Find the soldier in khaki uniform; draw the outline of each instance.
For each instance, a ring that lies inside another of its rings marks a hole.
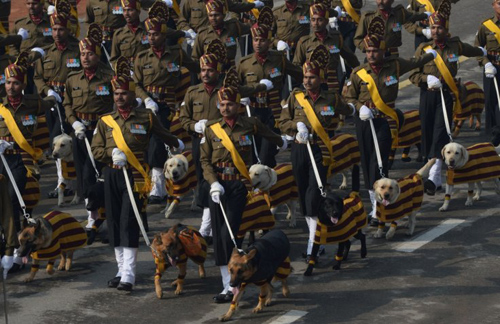
[[[223,205],[233,234],[237,232],[241,223],[243,211],[247,200],[247,189],[229,151],[225,149],[220,139],[210,126],[218,124],[227,135],[235,147],[247,169],[253,163],[252,156],[252,135],[258,134],[266,138],[274,144],[285,148],[286,142],[256,118],[239,116],[238,112],[241,98],[237,88],[237,84],[225,84],[218,92],[219,107],[222,118],[208,122],[204,134],[206,139],[201,145],[201,161],[203,172],[211,198],[209,202],[213,235],[215,262],[220,268],[222,277],[223,289],[221,293],[213,298],[216,303],[230,302],[233,296],[230,286],[230,278],[227,265],[234,247],[219,205]],[[242,240],[237,240],[237,245],[241,246]]]
[[[458,91],[454,91],[457,87],[455,78],[458,68],[458,62],[461,55],[468,57],[482,57],[487,55],[485,48],[471,46],[463,42],[457,37],[449,37],[448,27],[451,8],[450,0],[443,0],[437,10],[431,16],[429,20],[433,41],[421,44],[414,53],[417,59],[421,59],[426,51],[436,51],[447,68],[444,75],[433,60],[411,73],[410,79],[413,84],[420,88],[420,103],[419,110],[422,129],[422,155],[427,159],[438,158],[430,171],[429,178],[424,184],[425,191],[430,195],[434,195],[436,190],[441,186],[441,173],[442,161],[441,150],[450,140],[446,129],[440,90],[442,89],[444,95],[448,120],[452,122],[453,110],[460,113],[461,107]],[[456,100],[454,109],[454,100]]]
[[[350,67],[358,67],[359,61],[352,51],[347,47],[341,34],[335,30],[328,31],[327,27],[329,22],[329,8],[321,3],[310,6],[310,13],[312,34],[301,37],[298,42],[293,61],[295,65],[302,66],[312,51],[320,44],[325,45],[330,53],[330,59],[327,72],[327,82],[328,90],[334,92],[339,92],[339,84],[337,68],[340,62],[341,55]]]
[[[149,176],[147,172],[148,168],[144,158],[145,150],[152,135],[156,135],[163,140],[166,145],[176,148],[182,144],[163,127],[158,119],[151,110],[135,108],[135,84],[130,76],[130,70],[127,59],[117,61],[117,76],[113,78],[112,83],[114,94],[114,111],[101,117],[97,125],[96,133],[92,142],[92,152],[96,160],[108,165],[104,170],[107,223],[109,231],[110,244],[114,247],[118,270],[116,276],[108,282],[108,287],[126,291],[131,291],[135,282],[136,259],[139,242],[139,227],[131,203],[122,169],[126,168],[134,193],[134,198],[140,210],[145,197],[148,192]],[[124,142],[114,135],[117,131],[121,133]],[[116,125],[120,129],[115,129]]]
[[[302,72],[300,68],[292,64],[285,56],[283,52],[269,50],[272,44],[272,25],[274,20],[271,8],[265,7],[260,13],[258,23],[253,25],[251,29],[252,37],[252,44],[255,53],[242,58],[237,69],[239,79],[242,84],[252,86],[264,82],[263,78],[269,80],[268,90],[259,92],[249,98],[249,104],[252,109],[252,116],[256,116],[262,122],[279,134],[279,131],[275,125],[281,114],[281,90],[286,81],[286,75],[289,74],[299,81],[302,77]],[[276,166],[275,156],[277,152],[274,145],[257,135],[256,143],[261,163],[271,167]]]
[[[492,8],[494,12],[494,16],[482,22],[476,35],[475,45],[484,47],[489,54],[485,57],[479,59],[479,64],[484,67],[485,74],[483,78],[483,84],[485,96],[485,111],[486,133],[490,134],[493,127],[500,126],[500,118],[499,103],[496,94],[493,77],[497,79],[497,83],[500,83],[500,75],[497,73],[500,68],[500,41],[497,40],[496,36],[500,35],[500,31],[494,31],[500,27],[500,0],[492,0]]]
[[[388,165],[392,141],[392,137],[388,119],[392,119],[396,121],[397,128],[402,125],[404,121],[403,114],[399,109],[395,109],[395,104],[398,94],[400,76],[431,61],[434,56],[434,51],[415,59],[405,60],[396,56],[384,57],[387,50],[385,40],[385,21],[380,17],[375,17],[370,23],[363,47],[366,53],[367,63],[361,65],[353,70],[345,99],[350,103],[354,104],[359,113],[359,118],[355,118],[357,138],[359,143],[365,185],[369,192],[372,205],[372,212],[371,217],[375,219],[376,205],[375,196],[372,186],[381,176],[380,172],[388,176]],[[380,171],[377,161],[370,123],[372,118],[376,133],[382,159],[382,170]],[[374,89],[378,90],[379,98],[375,91],[371,92],[367,84],[375,85]]]
[[[198,61],[205,51],[205,47],[214,39],[220,39],[226,47],[228,63],[232,66],[235,65],[235,60],[237,49],[238,38],[250,32],[249,26],[235,19],[224,20],[227,10],[225,2],[222,0],[209,0],[206,5],[206,10],[208,14],[209,25],[199,29],[198,34],[194,42],[192,54],[192,58]]]
[[[408,11],[400,4],[394,7],[392,7],[394,0],[376,0],[377,6],[377,10],[364,12],[360,19],[354,39],[355,45],[361,50],[365,49],[364,39],[367,34],[370,23],[375,17],[380,17],[384,20],[386,33],[385,35],[386,49],[386,56],[399,54],[398,48],[402,45],[402,37],[401,32],[405,23],[414,22],[421,20],[426,20],[430,14],[430,12],[420,13],[416,13]]]
[[[301,212],[305,216],[309,229],[309,239],[307,247],[308,260],[314,264],[318,251],[312,251],[317,220],[318,207],[321,194],[313,170],[312,162],[308,154],[307,144],[309,140],[313,152],[316,165],[322,182],[326,183],[328,166],[323,163],[323,151],[327,150],[327,144],[323,142],[318,132],[326,132],[334,124],[338,123],[338,114],[352,115],[355,109],[347,105],[337,93],[329,92],[321,89],[321,84],[326,82],[326,71],[330,55],[325,45],[319,45],[312,53],[310,57],[303,66],[303,83],[306,90],[294,89],[283,108],[279,123],[280,129],[282,133],[295,138],[295,143],[292,144],[291,155],[294,177],[298,187]],[[320,123],[319,128],[312,127],[313,123],[305,114],[305,104],[309,106]],[[302,97],[305,102],[298,102]],[[325,138],[329,138],[327,132]]]
[[[68,124],[74,129],[73,142],[73,154],[77,177],[77,185],[80,196],[85,198],[87,203],[91,188],[97,180],[94,169],[91,163],[84,139],[87,138],[91,143],[99,116],[111,111],[113,102],[110,82],[114,74],[107,64],[100,62],[101,51],[99,33],[99,26],[92,23],[89,27],[89,34],[79,42],[80,52],[79,59],[83,69],[69,73],[65,86],[64,107]],[[97,230],[94,221],[97,217],[97,209],[88,212],[88,218],[87,231]],[[103,166],[98,164],[98,171]]]

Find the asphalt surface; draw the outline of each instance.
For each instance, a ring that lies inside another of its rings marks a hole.
[[[492,183],[485,183],[483,197],[471,207],[464,207],[467,191],[466,185],[457,185],[448,213],[437,212],[444,198],[444,191],[433,197],[425,196],[413,237],[406,237],[404,228],[398,229],[392,241],[371,238],[375,228],[366,227],[368,257],[362,260],[359,255],[359,243],[354,241],[348,261],[344,262],[340,271],[331,270],[336,246],[327,246],[326,254],[321,257],[312,277],[302,276],[306,266],[301,255],[305,249],[307,240],[307,227],[303,217],[299,216],[296,228],[289,228],[283,208],[277,215],[277,228],[283,229],[288,236],[292,245],[291,257],[294,270],[289,279],[291,295],[287,298],[282,297],[280,284],[275,284],[273,304],[261,313],[252,315],[251,309],[257,304],[258,288],[248,287],[232,320],[239,323],[484,323],[498,323],[500,319],[500,197],[494,193]],[[28,275],[28,267],[20,273],[10,276],[6,282],[10,323],[161,323],[216,323],[218,317],[226,312],[229,304],[214,304],[211,297],[221,290],[219,269],[214,264],[210,249],[206,264],[207,278],[199,280],[195,265],[189,262],[183,295],[176,296],[169,283],[177,277],[175,269],[169,268],[163,278],[164,295],[162,300],[157,299],[154,290],[155,267],[151,253],[145,244],[141,244],[137,267],[137,282],[131,295],[107,287],[105,283],[117,273],[113,249],[99,241],[76,252],[72,270],[48,276],[42,268],[33,282],[25,284],[22,279]],[[463,41],[473,43],[475,33],[482,20],[491,15],[491,8],[488,1],[462,0],[452,8],[451,31],[452,35],[460,35]],[[164,206],[148,206],[150,228],[149,237],[179,222],[199,227],[201,210],[190,211],[190,197],[186,197],[171,219],[165,219],[161,211]],[[55,168],[51,160],[42,170],[43,199],[35,212],[36,217],[58,208],[54,199],[46,199],[46,193],[56,185]],[[418,89],[411,85],[401,88],[398,105],[401,110],[416,109],[418,105]],[[474,58],[461,63],[459,75],[464,79],[482,84],[482,75]],[[418,162],[402,163],[398,152],[390,177],[397,178],[413,173],[422,166]],[[476,143],[489,141],[488,137],[465,126],[457,141],[467,146]],[[87,219],[82,205],[62,207],[83,223]],[[413,37],[405,32],[404,47],[401,57],[413,56]],[[367,190],[361,190],[366,209],[370,210]],[[353,133],[353,125],[348,121],[343,131]],[[280,161],[289,160],[289,152],[279,154]],[[4,317],[2,304],[0,310],[0,323]],[[414,149],[410,154],[414,159],[417,153]],[[101,236],[107,235],[104,227]],[[341,181],[336,176],[335,185]],[[372,1],[366,8],[373,8]]]

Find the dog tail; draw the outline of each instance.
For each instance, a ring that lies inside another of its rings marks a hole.
[[[354,164],[352,170],[352,191],[357,192],[359,193],[360,189],[360,169],[358,164]]]
[[[429,160],[421,169],[417,171],[417,174],[421,176],[423,178],[427,178],[429,174],[431,168],[434,164],[436,162],[436,158],[432,158],[434,159]]]

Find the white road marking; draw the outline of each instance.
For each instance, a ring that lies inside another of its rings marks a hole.
[[[291,310],[270,323],[271,324],[287,324],[292,323],[296,321],[307,314],[309,312],[305,311],[295,310]]]
[[[397,246],[395,249],[400,252],[406,252],[410,253],[414,251],[428,243],[452,229],[465,221],[466,220],[460,219],[447,219],[439,225],[434,228],[411,240],[412,241],[405,242]]]

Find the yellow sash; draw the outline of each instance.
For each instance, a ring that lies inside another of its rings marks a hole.
[[[346,11],[356,23],[359,23],[360,17],[352,6],[350,2],[350,0],[341,0],[343,6]]]
[[[396,111],[390,107],[385,103],[381,97],[375,82],[371,76],[367,72],[364,68],[359,70],[355,73],[366,83],[372,100],[376,107],[383,113],[393,119],[396,123],[396,127],[395,131],[391,131],[393,138],[393,145],[396,145],[398,142],[399,120]]]
[[[0,104],[0,115],[2,115],[8,128],[10,133],[13,137],[18,146],[30,155],[36,161],[40,159],[43,154],[42,149],[32,147],[28,142],[18,127],[12,114],[4,105]]]
[[[484,22],[483,21],[483,25],[487,28],[492,32],[493,32],[496,39],[499,44],[500,44],[500,29],[491,19]]]
[[[253,15],[257,20],[259,17],[260,12],[259,11],[257,8],[253,8],[252,10],[251,8],[251,11]],[[249,3],[253,3],[255,1],[253,0],[248,0]]]
[[[234,144],[229,137],[225,131],[224,131],[219,123],[212,124],[210,127],[217,137],[221,139],[221,142],[226,149],[230,152],[233,162],[240,173],[243,176],[251,183],[252,183],[251,179],[245,164],[239,153],[238,153]]]
[[[2,23],[0,23],[0,34],[7,35],[8,33],[4,27]]]
[[[127,158],[128,163],[129,163],[143,176],[145,183],[142,189],[141,188],[141,193],[148,193],[151,189],[151,181],[148,174],[126,143],[122,133],[120,127],[116,122],[111,115],[107,115],[100,118],[108,127],[112,128],[112,135],[115,142],[118,148],[123,151]]]
[[[455,97],[455,108],[457,113],[461,113],[462,109],[461,103],[460,102],[459,91],[452,75],[441,56],[438,52],[437,55],[434,61],[446,83],[453,93],[454,93]],[[423,50],[432,49],[432,47],[430,46],[426,46]]]
[[[172,8],[176,13],[180,18],[180,10],[179,5],[177,1],[178,0],[172,0],[172,4],[173,4]]]
[[[425,5],[425,10],[429,12],[434,13],[435,11],[434,7],[433,6],[429,0],[416,0],[420,3],[424,5]]]

